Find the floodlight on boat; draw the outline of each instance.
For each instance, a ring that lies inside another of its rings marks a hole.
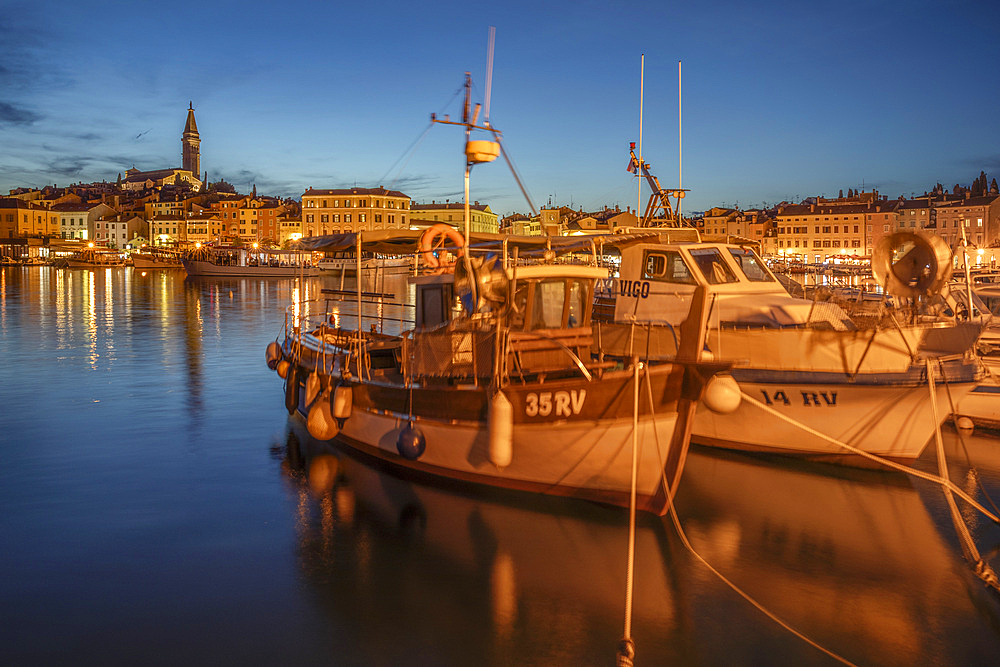
[[[483,140],[469,140],[466,145],[466,154],[468,163],[479,163],[490,162],[496,159],[500,153],[500,146],[498,142]]]

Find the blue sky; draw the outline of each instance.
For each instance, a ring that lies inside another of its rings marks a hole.
[[[202,168],[213,181],[223,177],[240,190],[298,198],[305,189],[382,185],[401,190],[419,202],[462,200],[462,131],[428,122],[431,113],[459,115],[464,71],[472,72],[475,101],[485,96],[488,26],[496,26],[491,117],[536,207],[550,202],[584,208],[646,205],[626,167],[629,141],[638,141],[640,60],[645,53],[643,156],[665,187],[675,185],[678,177],[677,62],[683,61],[683,186],[691,189],[684,210],[736,204],[746,207],[863,187],[894,196],[923,192],[937,182],[969,184],[981,171],[1000,177],[1000,51],[998,2],[594,2],[413,3],[269,2],[6,2],[0,22],[6,37],[0,45],[0,189],[112,179],[132,166],[147,169],[180,166],[180,138],[189,101],[193,102],[201,137]],[[500,160],[472,170],[472,196],[502,214],[529,209],[506,165]]]

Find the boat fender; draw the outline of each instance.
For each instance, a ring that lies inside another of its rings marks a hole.
[[[312,405],[321,392],[322,388],[322,384],[319,373],[313,372],[314,373],[309,373],[305,382],[305,405],[308,409]]]
[[[958,429],[965,430],[974,430],[974,424],[973,420],[968,417],[964,416],[959,416],[956,421],[956,425]]]
[[[734,411],[740,406],[742,399],[742,392],[736,380],[730,374],[720,374],[712,377],[706,385],[702,399],[705,405],[712,411],[719,414],[728,414]]]
[[[266,362],[269,369],[275,370],[279,362],[282,358],[281,346],[276,341],[271,341],[266,347]]]
[[[276,370],[279,376],[283,378],[287,378],[290,366],[289,362],[283,359],[278,362],[276,366]]]
[[[408,460],[414,461],[420,458],[426,448],[426,439],[420,430],[410,421],[399,433],[396,444],[397,450],[402,457]]]
[[[490,400],[487,418],[488,436],[488,456],[490,461],[500,469],[507,467],[512,462],[513,434],[513,407],[510,401],[502,391],[497,391]]]
[[[339,384],[334,391],[331,398],[332,404],[332,412],[335,417],[342,420],[349,418],[351,414],[353,399],[353,392],[351,386],[344,384]]]
[[[290,366],[286,380],[285,395],[285,405],[289,415],[293,415],[298,407],[299,399],[299,374],[296,366]]]
[[[330,440],[335,437],[339,432],[339,426],[330,409],[330,401],[321,399],[314,402],[309,410],[307,418],[307,430],[312,437],[318,440]]]

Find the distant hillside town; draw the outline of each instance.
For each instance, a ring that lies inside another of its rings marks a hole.
[[[207,171],[201,172],[200,141],[193,106],[189,106],[182,136],[181,167],[141,171],[132,167],[110,182],[14,189],[0,200],[0,255],[22,257],[32,248],[54,243],[85,242],[120,250],[148,245],[183,248],[199,243],[281,247],[303,237],[364,230],[421,229],[442,221],[461,228],[464,217],[463,202],[414,203],[407,194],[380,186],[305,190],[299,201],[249,193],[242,194],[224,180],[211,182]],[[748,209],[717,207],[684,218],[708,239],[735,239],[755,243],[764,255],[809,263],[870,256],[880,238],[900,230],[936,233],[954,249],[964,243],[979,249],[1000,247],[1000,195],[996,181],[982,172],[969,186],[955,185],[948,191],[939,183],[921,196],[891,198],[876,191],[841,191],[837,198],[809,197],[798,203],[785,202],[765,208]],[[636,210],[607,207],[591,212],[550,203],[536,215],[513,214],[500,220],[487,204],[476,201],[469,206],[471,231],[525,235],[565,235],[612,232],[641,224]]]

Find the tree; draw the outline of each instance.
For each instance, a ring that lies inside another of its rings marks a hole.
[[[1000,194],[1000,190],[998,190],[998,187],[997,182],[995,177],[991,182],[989,194]]]
[[[844,193],[842,189],[840,189],[839,194],[839,198],[842,199],[844,198]]]

